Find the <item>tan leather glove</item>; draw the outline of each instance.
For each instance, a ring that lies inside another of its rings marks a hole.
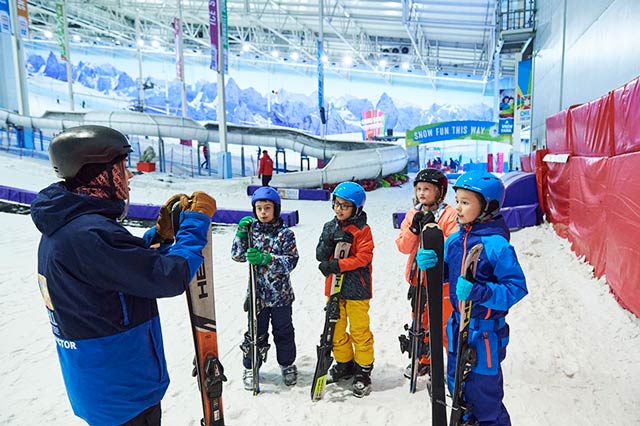
[[[188,198],[186,194],[175,194],[166,201],[160,208],[160,210],[156,225],[156,235],[160,238],[162,242],[165,242],[173,240],[175,236],[172,224],[171,211],[172,206],[178,202],[182,205],[188,204]]]
[[[196,211],[205,214],[210,217],[214,215],[216,211],[216,202],[214,198],[203,192],[194,192],[186,204],[182,204],[184,210]]]

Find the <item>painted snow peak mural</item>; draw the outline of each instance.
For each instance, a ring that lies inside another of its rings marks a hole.
[[[394,101],[392,86],[388,92],[384,92],[376,99],[356,97],[346,93],[340,97],[327,99],[328,108],[327,134],[363,133],[362,114],[366,111],[383,111],[385,131],[390,128],[397,134],[418,126],[436,122],[460,120],[491,120],[493,115],[491,107],[482,103],[464,106],[441,103],[433,103],[426,108],[409,104],[401,99]],[[296,93],[283,88],[265,95],[249,85],[243,90],[233,78],[229,78],[225,90],[228,122],[243,125],[266,127],[271,125],[294,128],[316,135],[320,135],[320,119],[317,106],[317,92],[305,93]],[[180,84],[179,80],[167,80],[150,77],[143,78],[144,99],[141,103],[135,71],[118,69],[110,64],[99,65],[86,61],[81,61],[72,67],[73,83],[97,91],[107,99],[128,99],[130,109],[142,109],[150,113],[182,115]],[[200,121],[217,121],[217,82],[199,80],[186,86],[187,113],[190,118]],[[38,54],[29,54],[26,65],[29,75],[67,81],[66,67],[52,51],[46,58]]]

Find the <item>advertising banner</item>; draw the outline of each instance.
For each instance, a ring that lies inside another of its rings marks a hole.
[[[500,89],[499,118],[514,118],[514,110],[515,106],[514,101],[514,89]]]
[[[532,74],[532,63],[531,59],[526,60],[518,63],[517,99],[516,107],[523,125],[528,125],[531,117],[531,96]]]
[[[175,50],[176,62],[176,78],[181,81],[183,80],[183,63],[182,46],[180,42],[181,26],[180,18],[174,17],[173,23],[174,33]]]
[[[406,132],[406,146],[408,147],[426,143],[441,141],[446,140],[472,138],[470,139],[491,140],[500,141],[501,138],[494,134],[496,123],[492,121],[467,120],[465,121],[456,121],[436,123],[420,126]]]
[[[361,124],[363,133],[363,140],[373,140],[373,136],[383,136],[385,133],[385,115],[383,111],[379,110],[370,110],[366,111],[363,111],[362,114]]]
[[[64,3],[56,3],[55,7],[56,15],[56,34],[58,41],[60,49],[60,55],[63,60],[67,61],[67,54],[65,40],[65,28],[66,24],[64,18]]]
[[[4,32],[9,33],[11,32],[11,26],[10,9],[9,0],[0,0],[0,32]]]
[[[17,8],[18,22],[20,36],[23,38],[28,38],[29,34],[29,25],[27,4],[27,0],[17,0],[16,4]]]
[[[211,69],[217,72],[219,71],[218,57],[219,44],[218,33],[218,21],[217,14],[218,0],[208,0],[209,12],[209,24],[210,34],[211,52],[210,69]]]

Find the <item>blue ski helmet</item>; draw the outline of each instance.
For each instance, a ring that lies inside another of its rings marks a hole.
[[[356,216],[359,215],[363,208],[366,200],[366,195],[362,186],[354,182],[343,182],[336,186],[336,187],[332,193],[332,198],[333,202],[337,196],[351,202],[355,206],[352,216]]]
[[[505,192],[503,181],[491,173],[484,171],[471,171],[460,176],[453,187],[455,189],[465,189],[476,193],[481,196],[482,206],[482,210],[480,215],[476,220],[481,221],[489,219],[498,214],[504,200]]]
[[[252,204],[254,216],[256,215],[255,206],[256,201],[270,201],[274,203],[274,219],[280,218],[281,206],[281,199],[277,191],[273,188],[269,186],[262,186],[254,191],[251,202]]]

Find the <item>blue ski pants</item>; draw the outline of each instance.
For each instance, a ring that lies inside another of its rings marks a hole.
[[[275,345],[278,364],[282,366],[287,366],[291,365],[295,362],[296,356],[295,333],[292,320],[292,305],[276,307],[265,307],[258,313],[258,339],[266,344],[268,337],[269,323],[271,323],[273,337],[273,341]],[[251,368],[251,360],[250,355],[243,357],[243,366],[248,369]]]
[[[510,426],[511,424],[508,412],[502,401],[504,395],[502,370],[500,365],[506,356],[506,348],[509,338],[509,327],[503,318],[494,320],[481,320],[472,318],[469,329],[469,345],[476,351],[477,363],[472,368],[464,384],[464,402],[472,407],[469,418],[477,420],[480,426]],[[447,323],[448,347],[447,376],[447,382],[449,389],[452,394],[455,380],[459,327],[459,322],[455,311]]]

